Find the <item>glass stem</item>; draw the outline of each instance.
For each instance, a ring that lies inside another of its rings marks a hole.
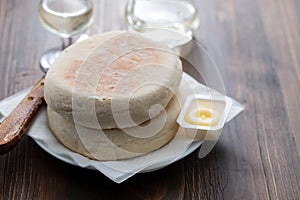
[[[65,38],[61,37],[62,43],[62,48],[61,46],[62,50],[63,50],[72,44],[72,37]]]

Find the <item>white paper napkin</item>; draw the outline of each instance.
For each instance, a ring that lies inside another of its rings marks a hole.
[[[58,142],[49,129],[47,124],[46,109],[42,108],[38,113],[27,134],[29,136],[34,139],[37,144],[46,151],[57,158],[71,164],[79,166],[84,168],[95,169],[99,171],[112,180],[117,183],[121,183],[135,174],[141,172],[152,171],[166,166],[187,155],[193,151],[203,143],[203,141],[195,141],[191,138],[186,137],[185,130],[181,127],[173,140],[162,148],[151,153],[134,158],[117,161],[110,161],[104,162],[92,160],[81,155],[71,151]],[[214,93],[220,95],[222,95],[216,91],[211,89],[201,84],[185,73],[183,75],[183,81],[186,84],[181,84],[180,93],[180,99],[182,104],[184,103],[184,99],[189,95],[193,93],[198,94]],[[0,103],[0,111],[3,115],[7,116],[30,90],[29,88],[3,100]],[[244,107],[236,101],[232,99],[234,101],[227,118],[226,122],[229,121],[242,111]]]

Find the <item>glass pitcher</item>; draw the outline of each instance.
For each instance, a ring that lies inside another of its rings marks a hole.
[[[200,22],[198,11],[195,6],[192,0],[128,0],[125,11],[125,17],[129,30],[135,30],[140,32],[144,32],[144,29],[166,29],[176,31],[184,34],[188,36],[192,36],[195,31],[198,27]]]

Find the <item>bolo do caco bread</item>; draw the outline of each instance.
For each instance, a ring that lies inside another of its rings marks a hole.
[[[48,72],[45,79],[45,99],[47,103],[48,123],[52,132],[61,143],[73,151],[96,160],[116,160],[135,157],[156,150],[170,141],[176,133],[178,128],[176,121],[180,108],[176,95],[182,76],[182,65],[180,60],[168,47],[134,33],[125,31],[115,31],[93,36],[86,40],[74,44],[68,48],[59,56],[54,65]]]

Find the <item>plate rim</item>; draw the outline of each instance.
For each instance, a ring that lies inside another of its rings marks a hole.
[[[200,141],[195,141],[191,143],[185,152],[173,160],[167,163],[168,164],[163,164],[161,165],[158,163],[155,164],[147,167],[138,172],[139,173],[146,173],[156,171],[165,167],[175,162],[184,158],[193,152],[199,147],[201,146],[201,145],[204,141],[202,140]],[[51,151],[48,147],[38,140],[32,138],[39,147],[49,154],[57,159],[69,164],[82,168],[87,169],[94,170],[98,170],[94,168],[89,166],[85,167],[80,166],[76,163],[62,156]],[[69,149],[65,148],[69,151],[73,153],[77,154],[79,153],[74,152]],[[64,146],[58,142],[56,138],[55,139],[59,145]],[[103,161],[94,160],[94,161],[101,162]],[[82,155],[80,155],[86,158],[91,159]],[[143,156],[148,155],[146,154],[144,155],[140,155]]]

